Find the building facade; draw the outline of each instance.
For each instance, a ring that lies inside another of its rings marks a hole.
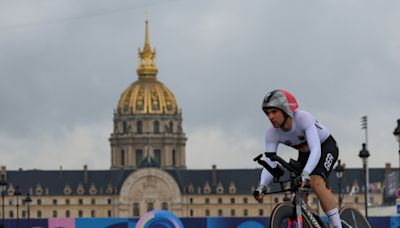
[[[162,209],[171,211],[179,217],[221,217],[268,216],[277,203],[288,200],[289,196],[283,193],[266,196],[263,203],[258,203],[252,198],[251,194],[258,184],[261,169],[217,169],[216,165],[209,169],[199,170],[187,169],[185,154],[186,137],[182,127],[182,113],[172,92],[156,78],[158,70],[155,63],[156,54],[150,45],[148,24],[146,20],[144,49],[139,50],[139,65],[137,69],[138,79],[123,91],[114,113],[114,127],[109,139],[111,150],[111,168],[106,170],[89,170],[87,166],[80,170],[8,170],[3,165],[0,173],[5,184],[2,194],[1,216],[4,212],[5,218],[18,218],[85,217],[138,217],[151,210]],[[354,206],[363,211],[364,203],[362,169],[346,169],[343,182],[344,205]],[[378,206],[383,204],[383,186],[379,186],[370,196],[370,206]],[[386,169],[370,169],[370,183],[383,183]],[[337,195],[337,179],[333,173],[329,179],[333,192]],[[311,195],[309,203],[319,212],[319,203],[315,196]],[[275,191],[281,187],[277,184],[272,184],[268,190]]]

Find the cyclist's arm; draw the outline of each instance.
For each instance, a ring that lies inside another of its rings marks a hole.
[[[273,129],[268,129],[265,135],[265,147],[267,152],[271,152],[274,153],[277,151],[278,143],[278,142],[272,131],[271,130]],[[264,168],[263,168],[261,173],[260,184],[261,185],[268,186],[271,182],[273,180],[273,176],[269,171]],[[272,162],[269,158],[265,158],[265,161],[273,168],[275,168],[277,166],[277,162],[273,161]]]
[[[320,159],[321,155],[321,144],[319,135],[317,129],[315,125],[315,120],[310,116],[306,116],[309,118],[305,118],[303,123],[305,124],[305,131],[307,142],[310,152],[310,154],[307,162],[303,170],[303,172],[307,172],[309,175],[314,170],[318,163]]]

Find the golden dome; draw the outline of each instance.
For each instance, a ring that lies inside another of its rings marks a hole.
[[[156,114],[162,114],[164,113],[173,114],[178,112],[178,108],[176,100],[173,94],[165,85],[160,82],[156,80],[150,81],[145,81],[139,79],[139,80],[131,84],[122,94],[118,104],[118,109],[121,114],[149,114],[147,113]]]
[[[139,48],[139,53],[140,63],[137,70],[138,76],[138,80],[130,85],[121,95],[118,105],[118,112],[121,114],[173,114],[178,113],[178,106],[174,95],[164,84],[158,81],[156,77],[158,70],[155,64],[155,58],[156,54],[154,49],[151,50],[148,31],[148,22],[146,19],[145,43],[142,52]]]

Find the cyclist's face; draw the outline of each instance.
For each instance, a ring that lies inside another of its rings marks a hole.
[[[276,128],[281,126],[284,121],[284,116],[281,110],[277,108],[267,108],[269,109],[265,109],[264,111],[266,114],[272,125]]]

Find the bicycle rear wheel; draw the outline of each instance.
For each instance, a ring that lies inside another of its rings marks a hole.
[[[357,210],[353,208],[346,206],[344,207],[342,207],[339,211],[340,217],[342,221],[342,224],[343,228],[350,228],[348,227],[357,228],[371,228],[370,224],[369,223],[365,217]]]
[[[287,203],[279,203],[273,210],[271,214],[269,225],[269,228],[280,228],[297,227],[297,225],[295,209],[294,205]],[[303,215],[303,228],[311,228],[313,227],[304,214]]]

